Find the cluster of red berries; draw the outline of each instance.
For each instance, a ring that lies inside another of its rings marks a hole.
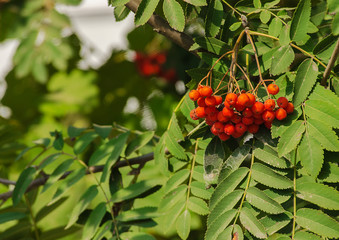
[[[164,78],[166,81],[171,82],[175,82],[178,80],[176,72],[174,68],[166,69],[162,66],[166,63],[167,57],[165,53],[156,53],[147,55],[139,52],[137,52],[134,59],[138,71],[141,75],[145,77],[156,76]]]
[[[293,104],[284,97],[279,97],[276,101],[272,99],[268,99],[264,102],[256,101],[256,97],[251,93],[247,93],[243,92],[239,94],[232,93],[228,93],[224,101],[221,96],[213,95],[212,87],[200,85],[197,90],[191,90],[189,94],[190,99],[197,102],[198,107],[191,111],[190,116],[193,120],[205,119],[207,124],[211,127],[211,132],[219,137],[222,141],[228,140],[231,136],[235,138],[239,138],[247,131],[254,134],[259,130],[259,126],[263,124],[270,129],[272,122],[275,118],[279,120],[285,119],[287,115],[293,112],[294,108]],[[266,88],[270,94],[275,95],[279,92],[279,87],[275,84],[271,84]]]

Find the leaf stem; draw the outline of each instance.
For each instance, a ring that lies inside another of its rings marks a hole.
[[[238,11],[231,5],[225,0],[222,0],[226,5],[239,15],[241,16],[242,14]]]

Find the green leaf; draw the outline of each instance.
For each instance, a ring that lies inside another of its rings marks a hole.
[[[205,68],[195,68],[186,71],[189,76],[190,76],[192,80],[186,85],[191,89],[196,88],[201,80],[201,79],[205,77],[210,70],[211,69]],[[218,86],[220,82],[224,75],[224,73],[214,70],[213,69],[212,74],[213,78],[211,87],[214,89]],[[207,61],[206,63],[212,66],[213,64],[217,59],[218,58],[211,58],[208,62],[206,59],[202,59],[203,61]],[[220,85],[220,87],[226,86],[227,82],[225,79]],[[188,96],[185,98],[193,104],[193,108],[190,108],[190,110],[194,108],[194,104],[192,100],[190,100]],[[189,110],[188,115],[188,117],[190,112]],[[191,120],[194,122],[196,121]]]
[[[174,155],[176,157],[180,159],[186,159],[186,155],[184,150],[182,146],[176,141],[174,137],[170,135],[170,132],[166,132],[164,135],[166,145],[170,153]]]
[[[189,235],[191,226],[191,217],[190,213],[187,209],[185,210],[184,210],[182,214],[177,218],[176,225],[176,229],[178,234],[181,238],[182,239],[187,239]]]
[[[142,0],[136,12],[135,17],[135,25],[137,26],[145,24],[150,18],[155,10],[159,2],[159,0]]]
[[[15,220],[19,220],[26,217],[26,214],[21,212],[3,212],[5,213],[0,213],[0,224]]]
[[[54,132],[50,132],[50,135],[55,138],[53,142],[53,147],[57,150],[62,150],[64,145],[63,135],[62,132],[60,132],[56,130]]]
[[[334,16],[332,23],[332,31],[333,35],[337,36],[338,34],[339,36],[339,13],[337,12]]]
[[[169,174],[168,173],[168,160],[165,155],[165,135],[163,135],[160,139],[158,143],[156,145],[154,152],[155,166],[165,175]]]
[[[157,208],[155,207],[143,207],[141,208],[136,208],[131,210],[125,211],[119,214],[116,218],[119,221],[127,222],[129,221],[140,220],[144,220],[146,219],[159,217],[161,215],[157,212]]]
[[[270,12],[267,10],[262,10],[260,14],[260,18],[261,22],[265,24],[270,20],[271,16]]]
[[[112,195],[111,200],[113,202],[120,202],[134,198],[135,198],[144,193],[157,187],[157,181],[153,180],[144,180],[130,185],[125,188],[119,190]]]
[[[280,136],[301,116],[302,112],[301,108],[299,107],[297,108],[295,108],[294,112],[288,116],[288,117],[281,121],[277,120],[273,121],[272,127],[271,130],[272,138],[276,138]]]
[[[311,119],[315,119],[320,121],[327,125],[332,126],[336,128],[339,128],[339,114],[338,107],[333,108],[332,104],[321,100],[308,100],[305,104],[305,111],[306,115],[310,117]]]
[[[187,185],[181,185],[179,186],[164,196],[160,203],[159,207],[159,211],[163,212],[167,211],[172,207],[179,201],[184,199],[187,189]]]
[[[284,212],[284,210],[282,206],[278,203],[269,197],[263,192],[262,191],[255,187],[251,187],[247,189],[246,200],[253,206],[265,212],[272,214],[278,214]]]
[[[209,213],[209,209],[206,202],[203,200],[199,198],[195,197],[190,197],[187,205],[189,209],[193,212],[197,213],[199,215],[207,215]]]
[[[275,37],[278,37],[281,31],[282,27],[282,22],[277,18],[273,18],[270,24],[269,23],[268,34]]]
[[[317,55],[321,54],[327,51],[331,48],[331,46],[335,44],[337,40],[337,37],[333,36],[333,34],[330,34],[323,39],[314,47],[313,52],[316,56]],[[331,50],[329,54],[333,53],[332,52]]]
[[[77,220],[79,216],[87,207],[96,196],[98,193],[97,187],[96,185],[92,185],[92,186],[88,188],[86,192],[81,196],[79,200],[74,207],[72,211],[71,216],[65,228],[66,229],[67,229],[73,225]]]
[[[213,209],[211,209],[211,211],[208,217],[207,222],[207,227],[213,223],[218,217],[227,211],[234,208],[235,206],[240,200],[243,195],[244,191],[241,189],[237,189],[227,195],[219,201]]]
[[[252,169],[252,175],[253,179],[257,181],[266,186],[267,186],[278,189],[287,189],[292,187],[292,181],[286,177],[279,174],[275,172],[270,168],[262,164],[258,163],[254,163]]]
[[[329,12],[339,12],[339,7],[336,0],[328,0],[327,3],[327,5]]]
[[[282,27],[279,36],[280,34],[279,41],[280,45],[285,46],[285,45],[289,45],[291,40],[290,37],[290,24],[287,24]]]
[[[116,21],[118,22],[123,20],[127,17],[130,12],[130,9],[128,8],[124,5],[120,6],[118,6],[114,8],[114,16]]]
[[[321,207],[322,208],[333,210],[339,210],[339,192],[336,190],[323,184],[307,182],[299,184],[297,183],[297,193],[298,191],[297,197],[315,204]]]
[[[74,159],[68,159],[63,162],[56,168],[54,170],[50,176],[49,177],[43,188],[42,192],[44,192],[51,186],[56,182],[57,182],[60,177],[67,171],[74,161]]]
[[[243,207],[240,212],[240,221],[247,230],[256,237],[259,238],[263,239],[267,237],[264,227],[259,221],[252,213],[251,210],[246,207]]]
[[[93,124],[94,129],[97,134],[102,138],[104,139],[108,137],[112,130],[112,126],[108,125],[103,125]]]
[[[87,129],[85,128],[77,128],[73,126],[69,126],[67,132],[68,132],[68,136],[71,138],[77,137],[85,130]]]
[[[29,167],[25,169],[24,169],[20,175],[18,180],[17,181],[14,189],[13,192],[12,198],[13,202],[13,206],[16,206],[19,202],[29,186],[33,180],[35,176],[36,170],[34,167]]]
[[[166,226],[166,228],[162,230],[166,233],[172,228],[176,221],[178,217],[183,211],[186,205],[186,199],[180,199],[182,200],[178,202],[172,207],[174,208],[166,209],[166,214],[164,215],[164,219],[163,226]]]
[[[114,7],[120,6],[124,5],[130,1],[128,0],[111,0],[110,3],[111,6]]]
[[[76,142],[73,149],[74,149],[74,153],[78,155],[79,154],[83,152],[86,148],[98,135],[94,132],[88,132],[81,136]]]
[[[205,28],[206,36],[208,36],[215,37],[218,33],[221,27],[221,23],[223,18],[224,13],[223,10],[223,6],[220,0],[213,0],[209,3],[205,22]]]
[[[196,181],[193,181],[191,184],[191,188],[190,188],[192,195],[196,196],[203,199],[210,199],[211,196],[213,192],[213,188],[206,189],[205,183],[200,182]]]
[[[272,8],[278,4],[279,4],[280,0],[272,0],[274,1],[267,2],[264,4],[264,8]]]
[[[168,21],[169,25],[173,28],[179,31],[183,31],[185,26],[185,19],[184,12],[180,4],[175,0],[164,0],[163,3],[163,11],[165,16]]]
[[[302,208],[297,211],[296,216],[296,220],[297,224],[304,228],[308,229],[308,230],[324,237],[333,238],[339,238],[339,224],[337,221],[326,214],[319,210],[310,209],[306,208]]]
[[[298,146],[297,154],[297,158],[305,168],[310,175],[314,177],[316,177],[319,173],[321,169],[323,162],[324,157],[323,154],[324,154],[323,150],[321,146],[316,139],[316,136],[312,136],[307,131],[304,135],[299,147]]]
[[[206,6],[207,4],[206,0],[183,0],[186,2],[192,5],[197,6]]]
[[[59,209],[59,208],[67,199],[67,197],[62,197],[64,198],[60,198],[59,200],[48,206],[44,206],[43,208],[39,210],[39,212],[35,214],[35,221],[38,222],[42,220],[47,216],[51,216],[50,215],[54,210]]]
[[[240,26],[243,24],[240,22],[236,22],[232,24],[229,28],[229,30],[233,32],[240,28]]]
[[[190,172],[190,170],[186,169],[182,169],[174,174],[166,183],[167,184],[163,187],[164,191],[164,194],[166,194],[173,190],[174,189],[186,180],[188,179]]]
[[[41,55],[37,57],[36,56],[34,63],[32,67],[32,73],[36,80],[41,83],[44,84],[45,84],[48,78],[48,71],[45,63],[44,60]]]
[[[326,89],[322,86],[319,84],[317,84],[309,98],[311,100],[318,100],[325,101],[326,103],[326,105],[330,105],[332,107],[336,109],[338,109],[339,103],[339,98],[335,93],[328,89]]]
[[[106,212],[106,203],[104,202],[102,202],[96,206],[90,214],[86,222],[82,231],[82,240],[90,240],[94,236],[97,231],[102,220]]]
[[[322,239],[318,236],[308,232],[300,231],[298,232],[296,232],[295,236],[294,234],[294,239],[297,240],[305,240],[303,239],[312,240],[320,240]]]
[[[254,151],[254,153],[255,157],[264,162],[272,166],[279,168],[289,168],[290,166],[290,164],[286,159],[278,157],[278,153],[273,148],[268,145],[264,145],[264,147],[262,148],[256,148]]]
[[[206,178],[210,181],[207,183],[215,183],[217,180],[220,172],[221,166],[225,157],[225,152],[222,141],[218,137],[214,137],[210,142],[206,148],[204,158],[204,170]]]
[[[222,232],[231,222],[235,216],[237,212],[237,210],[233,209],[231,209],[219,216],[214,222],[214,224],[209,225],[205,234],[205,240],[215,240]]]
[[[38,167],[38,170],[41,170],[47,166],[55,161],[61,154],[59,153],[55,153],[53,154],[52,154],[43,159],[40,163]]]
[[[280,204],[281,204],[285,202],[291,198],[291,193],[283,190],[279,190],[271,188],[272,189],[266,189],[264,190],[265,194]]]
[[[290,223],[291,219],[287,214],[283,213],[283,214],[276,215],[272,215],[266,216],[260,219],[260,221],[263,225],[266,230],[267,234],[271,236],[272,235],[278,231],[283,228],[288,224]]]
[[[309,93],[314,85],[316,81],[318,73],[318,67],[316,63],[311,59],[306,59],[299,65],[296,76],[295,81],[294,93],[293,102],[295,106],[297,106],[303,102],[307,97]]]
[[[272,61],[272,65],[270,69],[270,73],[273,75],[277,75],[285,72],[289,69],[288,68],[293,61],[294,59],[294,53],[292,47],[289,45],[284,45],[286,46],[281,46],[278,50],[274,52]]]
[[[229,60],[224,58],[216,62],[219,58],[220,57],[217,57],[213,54],[206,52],[198,52],[199,57],[207,64],[212,67],[213,66],[216,71],[222,72],[226,72],[228,68],[227,67],[229,64]],[[216,84],[212,83],[212,87],[213,86]],[[216,82],[216,80],[213,81]],[[218,76],[213,76],[216,77]]]
[[[329,162],[325,162],[321,171],[318,177],[321,181],[331,183],[338,183],[339,181],[339,168],[337,164]]]
[[[88,163],[89,166],[93,166],[104,160],[110,154],[111,154],[115,147],[115,146],[118,142],[117,139],[119,138],[112,138],[107,142],[101,145],[91,156]]]
[[[194,40],[201,48],[205,49],[209,52],[213,53],[217,55],[221,55],[225,53],[229,48],[226,43],[218,39],[210,37],[199,37],[194,39]]]
[[[249,169],[244,167],[240,167],[242,168],[239,168],[233,172],[221,182],[219,183],[211,197],[209,205],[210,209],[213,209],[220,200],[221,200],[227,195],[233,191],[240,184],[247,174]]]
[[[283,156],[287,154],[294,149],[295,149],[299,142],[305,129],[305,125],[304,125],[303,121],[299,120],[295,122],[292,125],[282,133],[281,137],[277,146],[278,148],[278,153],[279,157]]]
[[[188,121],[192,123],[196,123],[196,121],[192,120],[190,116],[190,114],[191,110],[195,108],[193,101],[188,97],[189,92],[187,92],[184,97],[184,99],[180,107],[180,110],[183,114],[188,120]]]
[[[293,15],[291,24],[290,37],[293,40],[297,42],[298,41],[303,41],[305,37],[307,34],[307,26],[310,19],[311,11],[311,1],[309,0],[301,0],[298,5],[296,10]]]
[[[180,140],[184,140],[184,138],[176,117],[175,113],[173,113],[170,122],[171,120],[171,122],[170,126],[168,130],[170,134],[171,135],[175,137],[175,139]]]
[[[255,8],[261,8],[262,5],[260,0],[253,0],[253,4]]]
[[[130,155],[132,153],[138,150],[144,146],[153,138],[154,134],[154,132],[152,131],[148,132],[146,132],[139,135],[128,144],[125,150],[125,155],[126,157]]]

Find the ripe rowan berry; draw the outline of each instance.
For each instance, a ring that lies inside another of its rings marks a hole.
[[[224,127],[224,133],[228,134],[226,135],[231,135],[235,132],[235,128],[233,124],[226,124]]]
[[[235,126],[235,131],[239,133],[243,133],[247,131],[247,128],[245,124],[241,123],[237,123]]]
[[[278,120],[282,120],[286,118],[287,114],[286,110],[282,108],[280,108],[275,111],[275,116]]]
[[[253,124],[254,120],[252,117],[243,117],[242,119],[242,123],[246,125],[250,125]]]
[[[253,133],[251,134],[257,133],[259,129],[259,125],[255,124],[254,124],[247,126],[247,128],[248,132]]]
[[[206,97],[205,100],[206,106],[215,106],[216,104],[216,98],[215,100],[214,96],[208,96],[210,97]]]
[[[232,106],[225,100],[224,103],[224,107],[229,108],[227,109],[231,109],[234,107]]]
[[[238,114],[234,114],[231,118],[231,121],[236,124],[241,122],[241,118]]]
[[[224,130],[224,124],[220,122],[215,122],[212,127],[213,127],[219,132],[223,132]]]
[[[197,105],[201,107],[205,107],[206,106],[205,99],[204,97],[200,97],[197,101]]]
[[[199,118],[196,114],[196,112],[194,108],[192,111],[191,109],[190,116],[193,120],[198,120]]]
[[[213,106],[207,106],[209,107],[205,107],[205,111],[206,115],[210,115],[218,112],[218,110]]]
[[[257,115],[262,114],[265,109],[264,104],[261,102],[255,102],[252,107],[251,109],[254,115]]]
[[[218,121],[222,122],[226,122],[229,121],[229,118],[225,117],[222,112],[223,111],[220,111],[217,116]]]
[[[287,115],[288,114],[289,114],[293,112],[294,111],[294,107],[293,103],[289,102],[286,108]]]
[[[248,95],[249,101],[246,105],[246,107],[252,107],[253,105],[256,101],[256,99],[254,95],[250,93],[246,93],[247,97]]]
[[[207,86],[204,86],[198,90],[201,96],[206,97],[208,97],[212,95],[213,91],[211,87]]]
[[[198,107],[195,109],[197,117],[202,118],[204,118],[206,116],[205,109],[204,107],[199,107],[201,106]]]
[[[275,116],[274,112],[272,111],[266,110],[262,115],[262,119],[266,122],[272,122],[274,120]]]
[[[239,104],[238,100],[235,105],[235,109],[240,112],[244,110],[246,107],[246,106]]]
[[[214,121],[209,121],[211,120],[206,119],[206,124],[210,126],[212,126],[214,123]]]
[[[191,90],[189,93],[189,96],[191,100],[196,101],[200,98],[200,94],[199,91],[195,90]]]
[[[272,123],[273,122],[269,122],[265,121],[264,124],[266,128],[271,129]]]
[[[220,105],[222,102],[222,97],[217,95],[214,96],[216,103],[215,105]]]
[[[223,115],[228,118],[230,118],[234,115],[234,111],[231,109],[226,108],[224,107],[222,111]]]
[[[212,134],[217,135],[219,134],[219,131],[215,128],[214,124],[212,125],[210,131],[211,129]]]
[[[237,95],[234,93],[228,93],[226,96],[225,102],[228,102],[229,105],[234,106],[237,100]]]
[[[252,117],[253,115],[253,114],[250,108],[246,108],[242,113],[242,116],[247,117]]]
[[[288,101],[286,97],[279,97],[277,100],[277,105],[281,108],[282,108],[286,109],[288,104]]]
[[[267,99],[264,104],[265,109],[271,111],[273,111],[275,107],[275,101],[272,99]]]
[[[274,84],[269,84],[267,88],[268,92],[273,95],[275,95],[279,92],[279,88],[278,85]]]
[[[250,100],[248,96],[246,95],[248,94],[243,93],[239,95],[237,99],[237,102],[238,104],[243,106],[247,106],[247,104],[248,104]]]
[[[241,137],[244,133],[245,132],[239,132],[235,131],[232,135],[233,138],[237,138]]]
[[[218,112],[216,111],[217,112],[212,112],[212,113],[206,116],[206,120],[213,121],[213,122],[217,121]]]
[[[224,141],[228,140],[231,136],[228,135],[224,133],[219,133],[218,136],[222,141]]]
[[[259,125],[263,124],[264,122],[264,120],[262,118],[258,119],[255,118],[254,120],[254,124]]]

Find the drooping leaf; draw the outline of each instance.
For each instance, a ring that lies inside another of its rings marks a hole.
[[[309,0],[301,0],[298,5],[297,8],[294,13],[293,16],[291,24],[290,37],[293,41],[303,41],[305,38],[307,34],[307,26],[310,19],[311,11],[311,1]]]
[[[286,159],[278,157],[278,153],[271,147],[265,144],[263,148],[256,148],[254,151],[254,153],[255,157],[268,164],[275,167],[280,168],[286,168],[290,167],[290,164]]]
[[[217,180],[220,172],[221,166],[225,157],[225,151],[223,145],[221,141],[218,137],[214,137],[210,142],[207,147],[205,151],[204,160],[204,166],[205,176],[207,176],[210,181],[209,183],[215,183]]]
[[[263,192],[257,188],[255,187],[251,187],[247,189],[246,200],[252,205],[257,208],[268,213],[273,214],[278,214],[284,212],[284,210],[282,206],[278,203],[269,197]]]
[[[135,25],[137,26],[145,24],[150,18],[155,10],[159,2],[159,0],[142,0],[139,6],[135,15]]]
[[[163,8],[164,14],[170,26],[175,29],[179,31],[183,31],[185,26],[185,19],[184,12],[180,4],[175,0],[164,0],[163,3]]]
[[[221,27],[221,23],[223,18],[224,11],[223,13],[223,6],[220,0],[213,0],[209,3],[205,22],[205,27],[206,35],[208,36],[215,37],[218,33]]]
[[[231,222],[235,216],[237,211],[234,209],[232,209],[227,211],[218,217],[214,222],[214,224],[209,225],[205,234],[205,240],[215,240],[221,233]]]
[[[190,213],[187,209],[183,211],[183,212],[178,218],[176,222],[176,229],[178,234],[181,238],[182,239],[187,239],[190,232],[191,222],[191,217]]]
[[[101,221],[104,216],[106,212],[106,204],[104,201],[96,206],[90,214],[85,224],[83,229],[82,240],[88,240],[92,239],[92,238],[98,229]]]
[[[243,207],[240,212],[240,221],[247,230],[256,237],[259,238],[263,239],[267,237],[266,232],[263,225],[262,225],[256,217],[252,214],[251,210],[246,207]]]
[[[303,102],[307,97],[309,93],[314,85],[316,81],[318,73],[318,67],[316,63],[311,59],[306,59],[300,64],[296,74],[294,92],[293,102],[295,106],[297,106]]]
[[[274,188],[279,189],[287,189],[292,187],[292,181],[286,177],[279,174],[275,172],[270,168],[259,163],[254,163],[252,169],[252,175],[253,179],[259,182],[264,185]]]
[[[273,75],[277,75],[281,73],[286,72],[288,68],[294,59],[294,52],[290,45],[283,45],[285,46],[281,46],[277,51],[275,51],[272,57],[272,64],[270,69],[270,73]]]
[[[296,216],[296,222],[302,227],[308,229],[308,230],[324,237],[333,238],[339,238],[339,224],[337,221],[326,214],[319,210],[312,209],[306,208],[302,208],[297,211]]]
[[[239,168],[233,172],[221,182],[219,183],[211,197],[209,205],[210,209],[213,209],[219,201],[223,199],[223,198],[234,190],[241,182],[244,179],[248,172],[248,168],[244,167],[240,167],[242,168]]]
[[[72,211],[71,216],[65,228],[66,229],[67,229],[73,225],[77,220],[79,216],[87,207],[96,196],[98,193],[97,187],[96,185],[92,185],[92,186],[88,188],[86,192],[81,196],[79,200],[74,207]]]
[[[339,210],[339,192],[336,190],[323,184],[317,183],[304,183],[298,184],[298,181],[297,184],[297,190],[298,192],[297,197],[315,204],[323,208],[333,210]]]
[[[126,157],[133,153],[134,152],[138,150],[144,146],[153,138],[154,134],[153,130],[139,135],[128,144],[125,150],[125,155]]]
[[[278,153],[279,157],[283,156],[287,154],[294,149],[295,149],[299,142],[305,130],[305,126],[303,122],[304,121],[299,120],[290,125],[290,127],[285,130],[281,136],[281,137],[277,146],[278,148]]]
[[[196,213],[200,215],[207,215],[209,213],[209,209],[206,202],[203,200],[199,198],[195,197],[190,197],[188,203],[188,207],[191,211]]]
[[[20,201],[22,197],[33,180],[35,176],[36,170],[34,167],[29,167],[25,169],[24,169],[20,175],[19,178],[16,183],[15,187],[13,191],[12,199],[13,201],[13,206],[16,206]]]

